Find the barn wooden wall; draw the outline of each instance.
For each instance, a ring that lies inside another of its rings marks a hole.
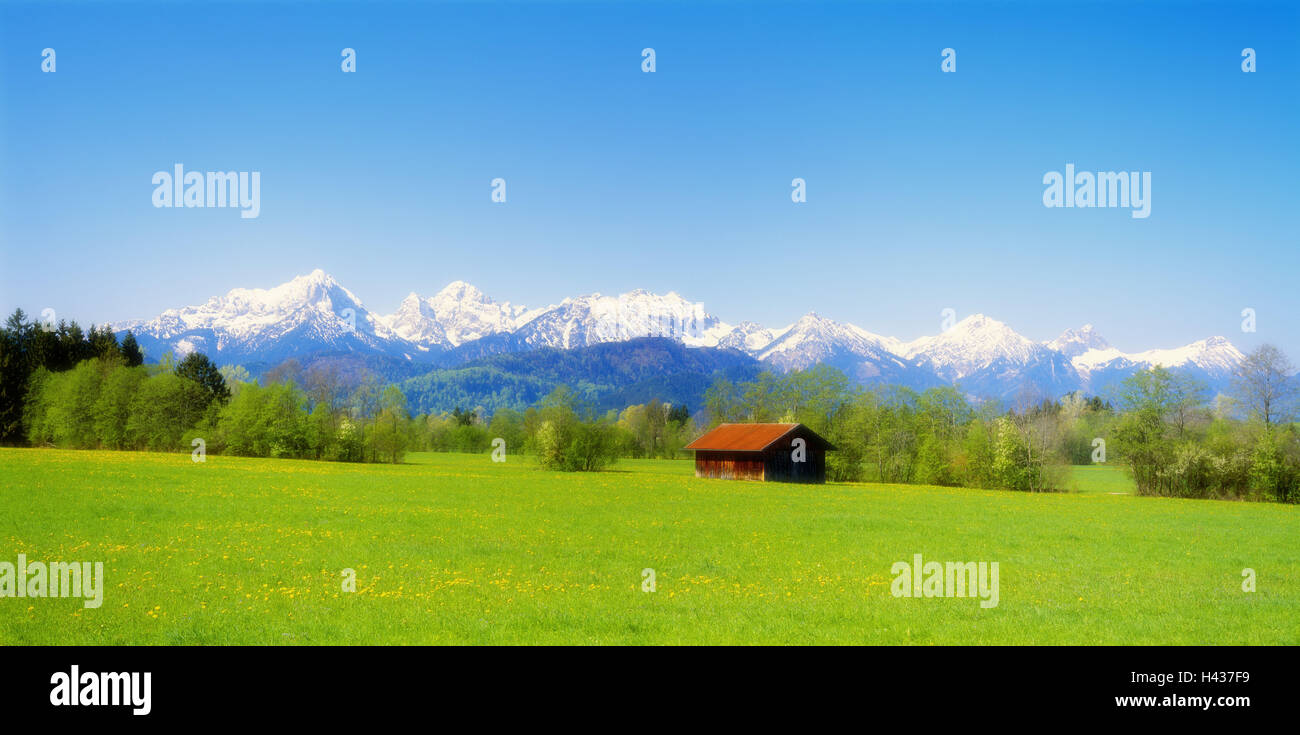
[[[696,452],[695,473],[697,477],[728,479],[764,480],[765,464],[763,455],[758,453],[711,451],[700,450]]]
[[[765,477],[766,481],[805,483],[825,483],[825,453],[813,447],[808,447],[805,462],[794,462],[790,451],[786,449],[779,449],[768,452],[765,456]]]
[[[771,450],[765,453],[712,451],[696,450],[695,467],[697,477],[804,483],[825,483],[825,453],[810,446],[807,454],[807,462],[793,463],[790,451],[784,448]]]

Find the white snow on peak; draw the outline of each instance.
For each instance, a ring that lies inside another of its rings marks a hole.
[[[903,356],[929,363],[936,372],[947,379],[957,379],[989,365],[996,360],[1005,359],[1019,363],[1027,363],[1044,347],[1021,335],[1002,322],[982,314],[974,314],[963,319],[939,335],[923,337],[901,345]]]
[[[1092,350],[1104,350],[1110,348],[1109,344],[1097,331],[1091,324],[1086,324],[1078,329],[1068,329],[1055,339],[1046,343],[1047,347],[1072,358]]]
[[[1124,354],[1107,343],[1092,325],[1067,330],[1051,342],[1039,343],[1024,337],[1004,323],[982,314],[970,315],[942,333],[905,342],[809,312],[787,327],[769,328],[750,321],[729,324],[673,291],[661,295],[641,288],[611,297],[599,293],[567,298],[557,304],[534,309],[494,300],[466,281],[454,280],[429,298],[410,292],[390,316],[372,315],[354,294],[317,268],[270,289],[237,288],[197,306],[167,310],[151,321],[115,324],[165,342],[178,354],[196,350],[259,355],[281,343],[296,349],[374,349],[406,356],[454,347],[494,335],[511,335],[507,350],[546,346],[568,348],[647,337],[665,337],[693,347],[719,347],[740,350],[781,370],[800,369],[828,360],[854,371],[867,364],[874,370],[926,370],[948,381],[990,379],[985,368],[994,367],[994,380],[1018,380],[1036,374],[1059,385],[1069,380],[1086,382],[1097,369],[1192,365],[1223,376],[1245,358],[1225,337],[1213,337],[1176,348]]]
[[[733,349],[756,355],[769,345],[789,331],[792,325],[774,329],[766,328],[752,321],[742,321],[720,336],[716,346],[728,349]]]
[[[1133,353],[1124,353],[1112,347],[1089,350],[1075,357],[1071,362],[1079,372],[1085,375],[1099,368],[1118,365],[1132,364],[1149,368],[1154,366],[1177,367],[1189,365],[1216,372],[1231,372],[1246,357],[1223,336],[1215,336],[1172,349],[1155,349]]]
[[[814,312],[809,312],[781,332],[756,355],[760,360],[769,361],[786,370],[806,368],[830,357],[846,354],[867,358],[896,360],[897,356],[895,350],[898,340],[874,334],[852,324],[843,323],[822,317]]]
[[[369,314],[357,297],[321,269],[316,270],[269,289],[253,288],[236,288],[201,305],[167,310],[154,320],[134,323],[133,327],[162,339],[170,338],[192,330],[211,330],[216,334],[219,350],[229,341],[262,343],[282,336],[293,330],[307,329],[326,337],[352,330],[353,322],[359,330],[384,338],[391,336],[386,326]],[[194,346],[186,343],[177,347],[181,349]]]
[[[413,292],[405,298],[395,313],[383,318],[397,335],[427,349],[431,345],[458,346],[466,342],[502,332],[511,332],[531,315],[526,307],[497,302],[488,297],[480,290],[467,282],[457,280],[450,283],[432,297],[422,299]]]
[[[412,291],[403,300],[394,314],[382,318],[387,326],[398,336],[422,346],[448,344],[448,339],[444,329],[439,323],[432,306]]]
[[[530,345],[569,348],[646,337],[664,337],[678,340],[689,346],[715,346],[733,329],[703,309],[703,304],[689,301],[674,293],[659,295],[640,288],[617,296],[606,296],[598,293],[566,299],[557,306],[542,310],[523,323],[520,328],[524,341]]]

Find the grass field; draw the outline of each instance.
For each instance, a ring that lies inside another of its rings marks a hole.
[[[563,474],[541,471],[522,458],[494,465],[487,456],[412,454],[407,465],[383,466],[209,456],[203,465],[181,455],[0,449],[0,561],[104,561],[106,578],[103,607],[84,610],[80,600],[0,598],[0,644],[722,643],[1019,644],[1300,644],[1300,507],[1262,504],[1146,498],[1127,495],[1122,469],[1084,469],[1077,493],[1030,495],[1011,492],[863,484],[800,486],[695,479],[688,461],[622,461],[611,473]],[[974,598],[894,598],[890,565],[918,553],[928,561],[998,561],[1001,603],[986,610]],[[1258,592],[1242,592],[1242,569],[1257,570]],[[341,591],[344,568],[356,569],[357,592]],[[642,569],[655,569],[657,591],[642,592]]]
[[[1112,465],[1095,465],[1070,467],[1071,475],[1067,484],[1068,491],[1084,493],[1128,494],[1134,494],[1136,490],[1135,483],[1123,467]]]

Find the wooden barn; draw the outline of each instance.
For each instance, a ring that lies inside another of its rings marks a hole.
[[[826,473],[825,452],[835,449],[829,442],[800,423],[750,423],[746,424],[723,424],[706,433],[684,448],[695,451],[695,473],[697,477],[804,483],[824,483]]]

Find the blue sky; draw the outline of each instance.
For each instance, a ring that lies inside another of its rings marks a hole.
[[[384,314],[409,291],[429,295],[453,279],[468,280],[496,298],[535,306],[594,291],[675,290],[727,320],[783,325],[810,311],[904,339],[937,332],[943,308],[990,314],[1037,340],[1090,321],[1121,350],[1169,347],[1221,333],[1243,348],[1273,341],[1300,363],[1297,111],[1297,10],[1287,4],[973,3],[692,3],[660,1],[631,3],[173,4],[3,4],[0,14],[0,310],[47,308],[84,323],[145,317],[242,286],[269,287],[320,266]],[[180,162],[189,170],[261,171],[261,215],[242,220],[235,209],[154,209],[152,174]],[[1152,216],[1135,220],[1124,209],[1047,209],[1041,177],[1069,163],[1081,170],[1152,172]],[[506,178],[508,203],[492,204],[490,180]],[[1242,334],[1240,311],[1256,309],[1258,333]],[[357,49],[357,73],[340,71],[342,48]],[[944,47],[957,49],[957,73],[939,71]],[[809,201],[792,204],[790,181],[805,178]],[[1244,47],[1257,50],[1258,72],[1240,71]],[[40,72],[44,47],[57,50],[57,72]],[[644,47],[656,49],[656,73],[640,71]]]

